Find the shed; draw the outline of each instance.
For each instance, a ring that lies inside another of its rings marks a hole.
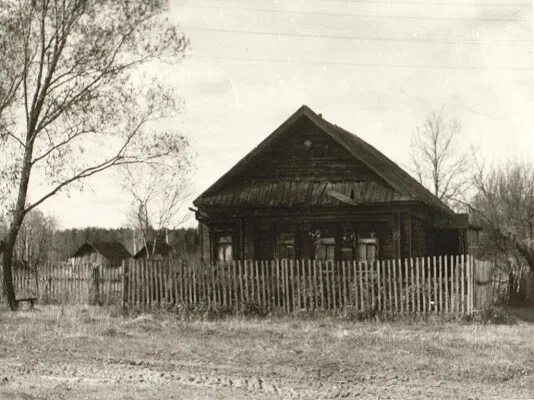
[[[121,264],[123,260],[131,258],[131,255],[128,250],[124,247],[122,243],[114,241],[102,241],[90,242],[88,241],[83,243],[69,259],[73,262],[83,262],[101,264],[105,264],[109,266],[117,266]]]
[[[145,247],[143,247],[132,257],[137,260],[147,258],[147,248],[151,259],[161,259],[173,257],[175,252],[173,248],[167,243],[164,240],[148,241]]]

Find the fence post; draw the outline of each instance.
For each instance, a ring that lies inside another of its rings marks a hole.
[[[126,288],[126,283],[127,281],[125,276],[126,274],[126,260],[124,260],[120,263],[122,264],[121,283],[121,307],[124,311],[127,301],[128,288]]]

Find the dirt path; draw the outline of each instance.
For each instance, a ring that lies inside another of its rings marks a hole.
[[[66,359],[62,361],[36,361],[30,365],[16,358],[2,359],[0,370],[0,398],[5,399],[240,399],[248,398],[261,399],[329,399],[358,398],[471,399],[506,398],[506,386],[490,389],[486,386],[460,385],[456,383],[429,380],[425,375],[416,380],[404,379],[398,376],[370,375],[345,377],[337,376],[334,380],[324,376],[305,377],[281,375],[265,376],[250,375],[227,368],[218,368],[197,363],[162,362],[127,359],[87,359],[82,362]],[[524,379],[524,394],[518,396],[517,387],[510,398],[528,398],[534,386],[533,378]]]

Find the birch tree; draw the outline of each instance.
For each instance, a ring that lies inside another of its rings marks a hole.
[[[10,220],[3,254],[4,288],[10,308],[17,309],[11,271],[14,247],[22,223],[28,213],[59,192],[80,183],[85,179],[115,166],[154,162],[180,148],[180,136],[154,129],[155,121],[176,115],[175,94],[146,72],[162,62],[175,63],[183,60],[189,42],[165,16],[165,0],[0,0],[0,139],[2,188],[7,195],[3,202]],[[45,193],[30,199],[28,195],[29,189],[36,184],[46,187]],[[181,157],[179,150],[174,156]]]

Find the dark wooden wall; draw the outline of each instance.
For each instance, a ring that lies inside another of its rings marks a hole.
[[[290,131],[285,134],[275,142],[254,161],[241,176],[244,180],[298,179],[311,179],[316,181],[329,180],[347,180],[384,182],[363,163],[358,162],[352,155],[339,144],[322,132],[307,119],[303,119],[293,126]],[[308,147],[304,146],[306,141],[312,144]]]

